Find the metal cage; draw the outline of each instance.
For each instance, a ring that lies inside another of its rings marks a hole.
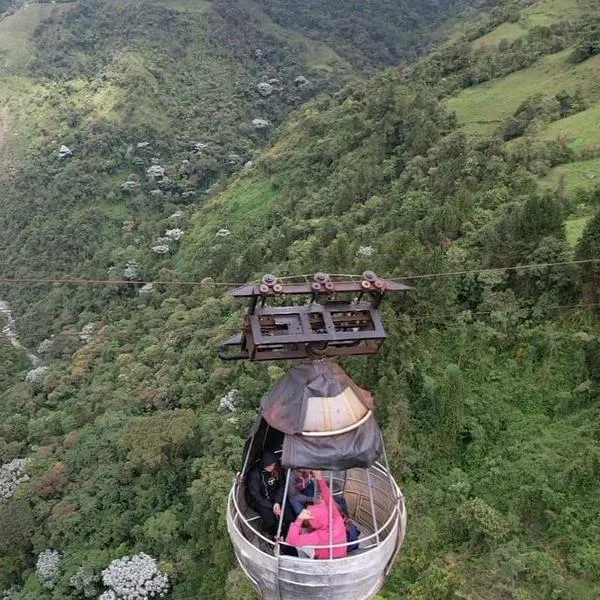
[[[289,556],[282,553],[285,542],[272,540],[262,534],[260,517],[246,504],[243,478],[236,479],[229,495],[227,515],[227,526],[239,564],[264,600],[328,599],[333,600],[371,600],[380,588],[403,542],[406,526],[406,512],[403,495],[386,466],[376,463],[367,469],[357,468],[326,473],[333,495],[342,494],[346,500],[350,517],[360,528],[359,547],[343,558],[319,560]],[[355,542],[336,545],[353,546]]]

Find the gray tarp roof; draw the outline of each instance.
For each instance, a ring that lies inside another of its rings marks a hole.
[[[284,468],[302,468],[325,470],[343,470],[353,468],[367,468],[379,459],[383,451],[383,443],[381,434],[375,419],[371,416],[367,421],[352,431],[340,435],[334,436],[311,438],[298,435],[285,435],[281,461]]]
[[[368,412],[373,409],[374,403],[371,393],[359,387],[339,365],[329,361],[321,360],[303,364],[289,371],[261,401],[261,413],[269,425],[287,434],[298,434],[303,432],[320,433],[332,433],[345,429],[349,429],[366,419]]]
[[[371,413],[374,403],[371,394],[357,385],[339,365],[328,361],[320,360],[300,365],[285,375],[261,401],[262,416],[269,426],[284,433],[282,463],[284,467],[301,467],[328,470],[340,470],[355,467],[366,467],[378,460],[383,451],[383,444],[380,430]]]

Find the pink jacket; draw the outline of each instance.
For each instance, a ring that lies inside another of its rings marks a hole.
[[[341,544],[347,541],[345,524],[341,512],[333,499],[325,479],[317,480],[323,503],[309,507],[312,517],[309,523],[314,531],[308,532],[302,530],[302,524],[297,518],[290,526],[286,541],[293,546],[300,547],[328,546],[330,542],[329,537],[329,508],[332,504],[332,528],[333,532],[332,539],[333,544]],[[329,559],[330,553],[327,547],[315,548],[315,559]],[[333,548],[332,558],[341,558],[347,556],[347,546]]]

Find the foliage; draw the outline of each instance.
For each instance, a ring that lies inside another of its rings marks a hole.
[[[83,567],[80,567],[71,578],[69,583],[74,590],[74,592],[78,597],[89,598],[95,597],[97,593],[97,585],[99,578],[92,572],[87,570]]]
[[[591,57],[600,54],[600,25],[596,22],[592,21],[587,23],[580,33],[580,39],[569,57],[570,61],[575,64],[582,62]]]
[[[564,265],[505,271],[517,264],[564,262],[570,255],[563,225],[573,207],[555,189],[538,189],[537,174],[575,158],[568,143],[527,139],[537,128],[582,112],[592,96],[565,86],[539,97],[527,92],[509,111],[525,134],[509,142],[500,130],[479,138],[468,136],[444,103],[448,94],[541,61],[576,43],[577,23],[530,29],[524,38],[492,51],[470,46],[477,35],[519,18],[519,9],[508,5],[409,69],[397,69],[338,88],[351,75],[335,62],[317,69],[311,38],[326,40],[348,61],[364,71],[406,57],[396,36],[403,12],[419,22],[432,18],[433,4],[393,3],[306,3],[307,12],[286,1],[249,3],[235,0],[188,12],[149,3],[80,2],[43,23],[35,34],[36,56],[19,84],[10,78],[0,92],[13,114],[5,119],[19,134],[11,147],[19,168],[4,185],[0,220],[10,243],[0,248],[6,275],[87,278],[114,282],[101,286],[35,284],[3,289],[14,309],[24,341],[33,348],[46,339],[42,377],[28,376],[24,351],[0,345],[0,456],[3,463],[27,455],[29,480],[14,486],[0,509],[0,590],[17,585],[16,600],[49,600],[97,596],[116,598],[134,583],[151,579],[172,598],[252,598],[228,543],[224,514],[227,495],[261,396],[288,366],[220,363],[214,346],[240,326],[243,310],[226,297],[221,282],[253,279],[267,271],[285,275],[317,271],[359,273],[369,268],[392,277],[460,271],[458,276],[414,279],[415,292],[382,308],[389,338],[375,358],[343,361],[356,380],[374,393],[392,467],[408,499],[410,517],[405,549],[380,596],[384,598],[561,598],[599,595],[598,400],[600,373],[600,331],[595,312],[576,308],[596,292],[597,269]],[[62,560],[53,589],[45,589],[35,577],[37,556],[47,548],[60,548]],[[577,257],[597,258],[598,216],[582,234]],[[267,119],[280,130],[254,131],[254,118]],[[256,84],[275,79],[271,96],[262,97]],[[62,161],[57,152],[64,142],[74,153]],[[301,74],[311,83],[299,89],[293,81]],[[159,257],[150,249],[160,244],[170,249]],[[433,28],[449,10],[443,2]]]
[[[437,27],[450,17],[456,20],[461,11],[467,11],[474,4],[469,2],[435,2],[428,0],[417,4],[404,0],[380,0],[359,5],[350,0],[331,3],[309,0],[300,7],[292,0],[259,0],[260,7],[280,25],[307,33],[309,37],[318,39],[332,45],[346,60],[366,71],[395,64],[406,58],[415,58],[427,45],[427,38],[422,34],[429,29]]]

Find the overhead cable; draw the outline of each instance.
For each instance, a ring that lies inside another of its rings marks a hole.
[[[259,282],[227,282],[215,281],[211,277],[207,277],[200,281],[170,280],[124,280],[102,279],[85,279],[73,277],[55,277],[51,278],[33,277],[5,277],[0,277],[0,284],[15,285],[49,284],[78,285],[167,285],[193,287],[199,286],[226,287],[237,287],[255,284]],[[392,281],[403,281],[467,275],[473,274],[500,273],[504,271],[516,271],[540,269],[559,266],[578,265],[600,263],[600,258],[527,264],[522,265],[504,266],[454,271],[445,271],[433,273],[417,274],[389,277],[382,276],[381,279]],[[312,280],[313,274],[296,275],[279,277],[283,281],[298,279]],[[352,279],[362,279],[362,274],[333,274],[332,277],[344,277]]]

